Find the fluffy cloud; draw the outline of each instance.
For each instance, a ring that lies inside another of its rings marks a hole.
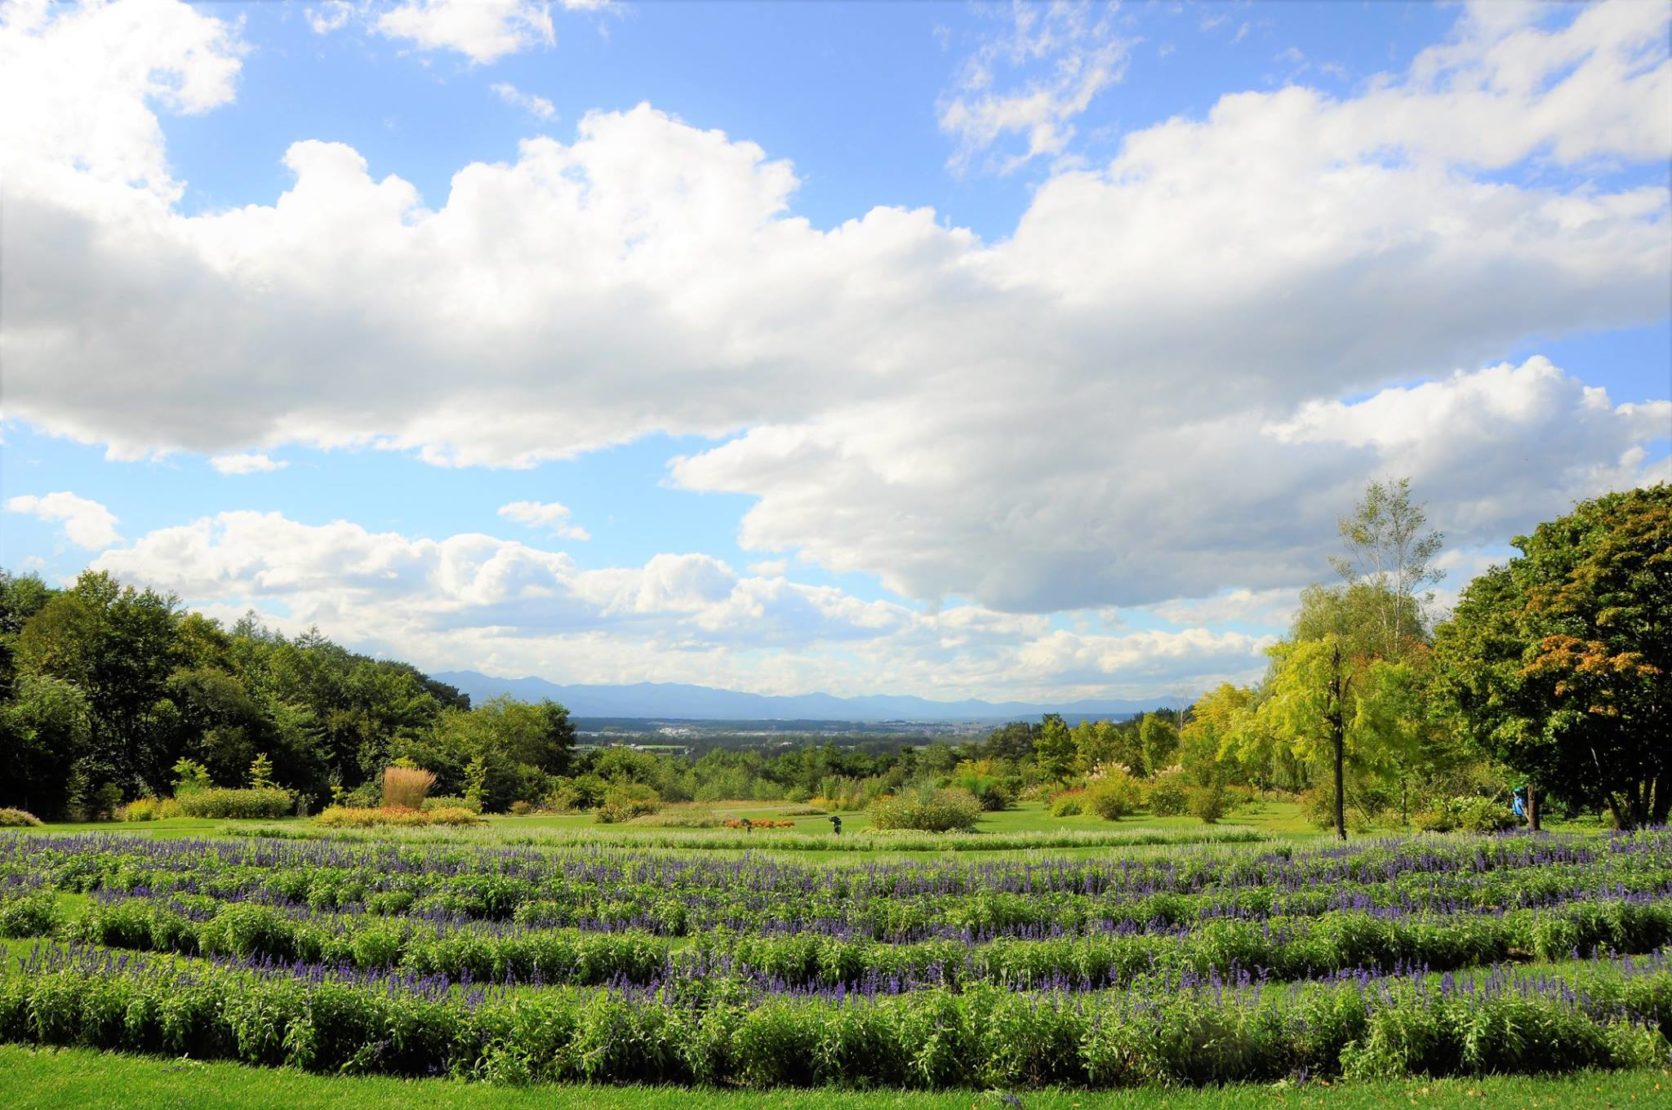
[[[215,456],[210,459],[211,466],[219,473],[226,475],[243,475],[280,470],[288,466],[286,462],[274,460],[264,453],[255,452]]]
[[[497,511],[499,516],[533,528],[546,530],[560,537],[584,541],[591,538],[586,529],[570,523],[571,512],[566,506],[555,502],[515,501],[501,506]]]
[[[741,536],[747,547],[876,575],[902,595],[1029,612],[1291,588],[1316,576],[1339,514],[1369,477],[1411,472],[1436,524],[1457,536],[1499,540],[1578,496],[1645,477],[1642,451],[1667,435],[1665,406],[1615,403],[1582,385],[1587,367],[1491,366],[1524,338],[1663,320],[1672,259],[1665,187],[1608,187],[1598,164],[1662,164],[1672,151],[1665,6],[1621,3],[1547,13],[1499,4],[1467,9],[1452,40],[1347,99],[1300,87],[1224,97],[1208,114],[1131,133],[1108,165],[1057,173],[1039,187],[1011,237],[988,243],[926,211],[879,208],[825,230],[793,215],[794,169],[752,144],[648,108],[583,117],[571,142],[532,138],[506,163],[465,165],[438,206],[344,145],[300,140],[284,154],[295,184],[273,203],[190,217],[175,208],[153,107],[199,111],[229,97],[239,51],[226,25],[188,9],[164,8],[176,34],[157,34],[126,6],[10,18],[4,36],[7,203],[7,403],[18,418],[131,455],[180,448],[218,454],[285,442],[411,450],[438,464],[523,466],[665,431],[723,440],[672,465],[676,484],[755,496]],[[86,69],[87,45],[132,30],[130,65],[74,105],[24,95],[13,74]],[[732,589],[723,603],[763,614],[791,599]],[[112,102],[98,130],[75,123],[101,97]],[[612,614],[649,591],[616,583]]]
[[[375,28],[384,35],[411,41],[424,50],[449,49],[465,55],[474,64],[485,64],[539,45],[551,46],[556,42],[548,4],[540,0],[410,0],[378,17]]]
[[[252,606],[293,631],[316,625],[328,634],[371,650],[391,650],[434,669],[465,667],[509,674],[536,673],[567,681],[617,681],[623,673],[772,692],[904,690],[948,698],[964,696],[1142,695],[1159,689],[1195,691],[1201,676],[1255,674],[1264,640],[1198,629],[1107,636],[1055,631],[1044,618],[1010,615],[965,605],[930,613],[773,577],[740,576],[723,562],[701,554],[659,554],[640,567],[584,569],[563,554],[481,534],[459,534],[436,540],[373,532],[346,521],[310,526],[273,513],[231,512],[152,532],[99,556],[93,564],[126,580],[178,593],[194,606],[230,617]]]
[[[117,543],[121,538],[115,527],[117,518],[102,504],[64,490],[43,495],[18,495],[7,499],[3,505],[6,511],[34,516],[43,520],[63,522],[65,537],[72,543],[85,549],[101,549]]]
[[[847,425],[776,427],[756,431],[675,465],[675,479],[694,489],[747,491],[761,498],[744,519],[743,544],[770,550],[793,548],[827,567],[880,573],[889,587],[907,596],[969,595],[1004,608],[1049,611],[1101,604],[1148,605],[1182,597],[1209,597],[1231,582],[1254,592],[1297,586],[1317,577],[1336,541],[1334,523],[1372,478],[1410,474],[1435,523],[1460,543],[1486,543],[1565,510],[1578,497],[1647,480],[1642,446],[1672,431],[1672,404],[1619,405],[1538,357],[1519,367],[1496,367],[1414,389],[1390,388],[1357,403],[1307,403],[1283,420],[1263,420],[1258,409],[1222,416],[1118,421],[1119,434],[1101,436],[1084,427],[1062,439],[1007,437],[1006,430],[1052,419],[1048,403],[1019,398],[1006,414],[941,410],[870,416]],[[912,458],[926,440],[940,444],[935,469]],[[1086,401],[1093,413],[1122,411],[1112,397],[1109,405]]]
[[[125,3],[70,8],[38,0],[18,0],[0,7],[0,101],[8,106],[0,115],[0,154],[10,190],[60,192],[64,201],[95,206],[124,192],[100,187],[136,185],[167,200],[179,192],[169,175],[162,131],[151,105],[186,114],[202,113],[231,101],[244,49],[229,26],[172,0],[129,0]],[[9,215],[7,242],[26,224]],[[142,206],[155,197],[134,198]]]

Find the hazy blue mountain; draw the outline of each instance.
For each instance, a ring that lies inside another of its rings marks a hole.
[[[881,695],[842,697],[821,693],[786,696],[769,696],[686,684],[642,683],[623,685],[561,685],[536,677],[498,678],[471,671],[438,672],[432,676],[469,694],[474,704],[504,693],[523,700],[554,699],[568,708],[572,716],[705,720],[945,721],[1037,718],[1048,711],[1074,715],[1122,716],[1162,707],[1180,708],[1180,699],[1165,697],[1135,700],[1097,699],[1050,705],[1019,702],[991,702],[980,700],[939,701],[913,696]]]

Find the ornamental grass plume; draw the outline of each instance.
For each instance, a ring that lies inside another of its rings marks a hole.
[[[424,799],[437,780],[434,773],[420,768],[392,766],[384,770],[382,780],[382,801],[385,808],[421,809]]]

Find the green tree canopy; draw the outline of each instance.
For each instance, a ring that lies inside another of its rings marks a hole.
[[[1513,541],[1521,555],[1475,579],[1465,590],[1451,619],[1436,631],[1436,655],[1457,726],[1488,752],[1530,779],[1547,793],[1579,805],[1605,805],[1622,827],[1665,823],[1672,805],[1672,583],[1672,486],[1662,485],[1599,497]]]

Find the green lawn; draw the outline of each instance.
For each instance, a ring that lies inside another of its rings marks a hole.
[[[854,836],[872,829],[867,812],[840,813],[844,839],[839,856],[828,815],[805,813],[806,807],[787,802],[744,801],[689,804],[663,812],[658,823],[599,825],[590,814],[492,815],[474,829],[348,830],[348,836],[394,836],[430,840],[540,840],[547,837],[570,844],[590,842],[609,845],[736,850],[750,847],[749,836],[760,837],[762,849],[821,858],[853,858]],[[1093,815],[1053,816],[1045,802],[1025,802],[1005,811],[983,814],[974,833],[960,835],[957,849],[986,855],[980,838],[1040,834],[1110,833],[1117,834],[1178,834],[1187,837],[1205,832],[1206,826],[1192,816],[1159,817],[1141,813],[1112,822]],[[176,818],[154,822],[55,824],[28,831],[39,833],[112,833],[156,838],[199,837],[272,829],[329,835],[308,819],[246,821]],[[1297,802],[1274,800],[1250,802],[1238,808],[1216,827],[1226,830],[1247,830],[1272,839],[1307,841],[1330,835],[1310,824]],[[701,810],[717,819],[736,818],[793,820],[792,830],[756,830],[753,835],[723,828],[688,828],[666,823],[680,811]],[[994,846],[993,855],[1042,850],[1069,857],[1110,852],[1110,845],[1057,844],[1037,847]],[[869,849],[881,857],[938,855],[938,849],[876,842]],[[1407,830],[1392,827],[1356,831],[1353,837],[1397,835]],[[783,834],[813,839],[821,843],[783,843]],[[1120,851],[1142,852],[1144,845],[1121,846]]]
[[[47,835],[78,833],[99,833],[161,838],[177,838],[215,835],[227,827],[229,822],[221,819],[177,817],[153,821],[113,822],[54,823],[36,827],[21,828],[9,831]],[[294,818],[264,820],[250,823],[270,826],[289,825],[300,826],[307,822]]]
[[[1024,802],[1008,810],[983,814],[977,831],[998,833],[1109,830],[1193,830],[1202,828],[1200,820],[1190,816],[1157,817],[1141,814],[1111,822],[1091,814],[1066,817],[1052,816],[1044,802]],[[696,802],[691,808],[706,809],[721,818],[792,819],[799,833],[830,834],[829,815],[804,813],[805,806],[781,802],[743,801]],[[1256,802],[1231,814],[1223,823],[1227,826],[1244,826],[1276,834],[1310,837],[1321,833],[1305,821],[1299,805],[1287,801]],[[610,833],[624,833],[642,826],[598,826],[587,813],[491,817],[491,826],[509,829],[595,829]],[[839,812],[845,834],[871,828],[868,812]]]
[[[1427,1080],[1323,1086],[1317,1084],[1107,1092],[1029,1091],[1014,1095],[998,1092],[717,1091],[632,1087],[544,1087],[509,1089],[439,1080],[412,1081],[317,1076],[287,1069],[259,1069],[233,1064],[147,1058],[74,1049],[36,1049],[0,1045],[0,1089],[10,1110],[125,1110],[130,1107],[307,1110],[351,1106],[373,1110],[481,1107],[510,1108],[584,1107],[605,1110],[740,1110],[753,1107],[876,1110],[960,1110],[964,1108],[1156,1110],[1365,1110],[1393,1106],[1415,1106],[1436,1110],[1451,1108],[1652,1108],[1672,1103],[1672,1076],[1667,1072],[1587,1073],[1556,1079],[1489,1077],[1472,1080]]]

